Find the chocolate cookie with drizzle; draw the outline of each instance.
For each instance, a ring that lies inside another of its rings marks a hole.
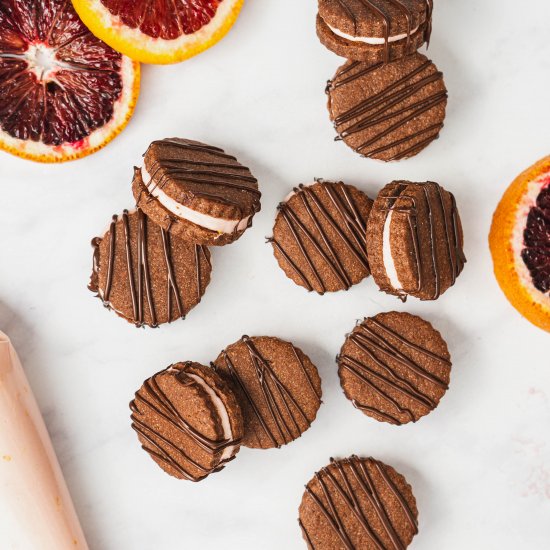
[[[257,181],[248,168],[240,164],[235,157],[216,147],[188,139],[171,138],[152,142],[144,155],[143,166],[135,168],[132,189],[137,205],[154,221],[171,234],[185,239],[192,243],[206,245],[225,245],[237,240],[252,223],[253,216],[260,210],[260,193]]]
[[[435,300],[453,285],[463,270],[466,260],[463,250],[463,233],[455,197],[435,182],[415,183],[404,181],[396,181],[385,186],[376,198],[367,226],[367,244],[372,275],[381,290],[397,296],[404,301],[410,295],[423,300]]]
[[[108,309],[112,309],[120,316],[139,327],[146,325],[154,327],[183,318],[199,303],[210,281],[211,270],[210,253],[205,246],[193,244],[171,235],[167,230],[152,222],[141,210],[126,211],[120,216],[114,215],[105,236],[93,238],[93,269],[89,287]]]
[[[450,385],[451,360],[447,345],[438,331],[429,323],[419,317],[407,313],[387,312],[364,320],[348,335],[337,359],[341,384],[346,396],[358,410],[377,420],[395,425],[415,422],[436,408]]]
[[[432,0],[319,0],[319,10],[317,18],[317,33],[321,43],[336,54],[351,60],[373,63],[387,63],[415,53],[424,43],[429,44],[431,34],[433,5]]]
[[[321,403],[321,382],[317,369],[308,357],[299,349],[290,343],[273,337],[255,337],[243,336],[239,341],[226,348],[218,357],[213,366],[232,386],[240,402],[245,422],[245,434],[242,444],[247,447],[267,449],[280,447],[298,438],[308,429],[315,418]]]
[[[273,247],[274,254],[280,266],[289,278],[309,291],[314,291],[320,294],[348,289],[353,285],[358,283],[370,274],[366,244],[366,226],[372,203],[368,196],[353,186],[338,182],[315,180],[311,185],[298,185],[279,206],[272,237],[267,240]]]
[[[299,524],[305,541],[310,550],[405,550],[418,532],[418,512],[415,498],[411,487],[403,476],[387,465],[373,458],[362,458],[355,456],[339,460],[331,459],[330,464],[316,473],[306,486],[299,509]]]
[[[134,400],[130,403],[132,427],[137,434],[142,447],[161,468],[174,477],[192,481],[200,481],[210,474],[219,471],[234,458],[239,449],[244,426],[240,407],[228,384],[210,368],[197,363],[187,362],[175,364],[147,379],[135,395]]]
[[[334,77],[327,85],[329,114],[338,135],[337,141],[343,140],[347,145],[362,156],[387,161],[401,160],[416,155],[438,137],[443,127],[448,95],[442,74],[433,63],[423,55],[417,53],[390,64],[377,64],[349,61],[339,68]]]

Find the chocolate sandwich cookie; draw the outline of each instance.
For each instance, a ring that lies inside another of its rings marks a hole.
[[[210,368],[197,363],[187,362],[173,365],[149,378],[136,393],[134,400],[130,403],[132,427],[136,432],[143,448],[160,467],[174,477],[194,481],[200,481],[210,474],[221,470],[238,453],[244,426],[240,407],[228,384]]]
[[[348,335],[337,359],[341,384],[347,398],[351,400],[354,406],[365,414],[381,421],[396,425],[415,422],[435,409],[448,388],[450,380],[451,362],[447,346],[440,333],[429,323],[419,317],[407,313],[387,312],[364,320]]]
[[[404,181],[395,181],[385,186],[376,198],[367,226],[367,244],[372,275],[382,291],[400,297],[404,302],[409,294],[423,300],[435,300],[454,284],[464,267],[466,260],[463,251],[463,233],[459,214],[454,196],[435,182],[415,183]]]
[[[370,274],[365,237],[367,221],[373,202],[363,193],[354,187],[346,184],[318,180],[309,185],[300,185],[279,205],[272,238],[267,240],[273,245],[274,254],[280,266],[289,278],[309,291],[315,291],[320,294],[348,289],[362,280]]]
[[[234,156],[227,154],[220,148],[187,139],[172,138],[152,142],[144,155],[143,166],[135,169],[132,187],[137,204],[154,221],[172,234],[196,244],[209,245],[224,245],[237,240],[252,223],[253,215],[260,210],[260,194],[257,181],[248,168],[240,164]]]
[[[304,539],[309,549],[322,550],[405,550],[418,532],[418,511],[412,489],[404,477],[389,466],[372,458],[352,457],[340,460],[331,459],[330,464],[318,471],[307,485],[299,509],[299,522]]]
[[[103,237],[93,239],[92,244],[94,249],[93,268],[89,289],[103,301],[104,305],[137,326],[147,325],[153,327],[185,317],[192,308],[199,303],[210,281],[211,267],[209,250],[201,245],[192,244],[173,236],[169,232],[152,222],[139,208],[131,212],[125,210],[122,216],[113,216],[109,229]]]
[[[447,102],[447,92],[442,74],[433,63],[424,56],[417,53],[390,64],[372,64],[354,61],[349,61],[339,68],[333,80],[329,81],[327,88],[329,113],[338,134],[337,140],[342,140],[351,148],[363,156],[386,161],[400,160],[416,155],[438,137],[443,126]]]
[[[319,12],[317,18],[317,33],[321,42],[330,50],[339,55],[348,59],[376,63],[393,61],[413,53],[425,43],[429,43],[433,8],[432,0],[319,0]]]
[[[280,447],[300,437],[302,433],[308,429],[315,418],[321,403],[321,382],[316,368],[307,356],[292,344],[273,337],[253,337],[243,336],[239,341],[226,348],[215,361],[214,366],[232,385],[242,407],[245,425],[245,434],[242,444],[247,447],[267,449]]]

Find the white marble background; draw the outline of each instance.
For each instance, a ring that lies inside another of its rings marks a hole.
[[[525,321],[507,304],[492,275],[487,237],[492,213],[502,192],[516,174],[550,151],[550,3],[546,0],[436,0],[431,57],[445,73],[450,95],[448,118],[440,140],[414,159],[386,165],[358,157],[334,138],[325,107],[324,85],[341,61],[319,44],[314,31],[316,1],[248,0],[236,27],[219,46],[180,66],[144,67],[142,92],[136,114],[125,132],[104,150],[84,160],[58,166],[42,166],[1,154],[0,165],[0,328],[12,337],[40,402],[91,547],[95,550],[304,549],[296,518],[304,482],[333,455],[370,454],[397,467],[412,482],[420,510],[420,532],[411,547],[419,550],[510,549],[544,550],[550,547],[550,337]],[[169,136],[191,137],[225,147],[251,166],[261,183],[264,205],[252,228],[236,245],[213,251],[214,278],[201,305],[184,321],[156,330],[138,330],[105,310],[86,288],[91,265],[90,239],[103,231],[112,214],[132,205],[130,186],[132,168],[151,140]],[[438,181],[456,194],[464,223],[469,264],[455,286],[434,304],[411,300],[407,305],[379,293],[371,279],[347,292],[319,298],[292,284],[279,270],[263,237],[270,234],[276,205],[293,185],[315,177],[344,179],[374,196],[385,183],[397,178]],[[315,360],[323,377],[324,403],[312,428],[299,440],[278,451],[243,451],[227,469],[199,484],[179,482],[164,474],[141,449],[130,427],[128,403],[143,379],[172,362],[190,359],[207,362],[244,333],[276,335],[293,341]],[[390,308],[420,314],[435,324],[448,340],[454,362],[451,388],[438,409],[416,425],[396,428],[373,421],[354,410],[339,388],[334,357],[355,320]]]

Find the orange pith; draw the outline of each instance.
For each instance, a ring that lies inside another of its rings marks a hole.
[[[167,64],[180,62],[198,54],[214,45],[226,35],[236,21],[242,7],[244,0],[220,0],[216,2],[217,8],[211,20],[193,32],[181,32],[177,37],[168,39],[160,37],[154,37],[144,32],[138,27],[134,27],[127,24],[118,15],[111,12],[106,6],[102,0],[72,0],[75,9],[83,21],[93,34],[118,51],[137,61],[154,64]],[[165,12],[175,8],[176,4],[188,5],[188,0],[167,0]],[[136,0],[136,5],[140,5],[144,0]],[[154,12],[150,17],[154,20]]]
[[[536,196],[537,192],[547,186],[550,179],[550,156],[541,160],[518,176],[505,192],[494,214],[493,220],[489,237],[489,244],[493,259],[495,276],[502,290],[509,301],[524,317],[537,326],[550,332],[550,295],[535,288],[530,278],[526,276],[525,265],[522,258],[518,254],[517,240],[526,226],[527,220],[526,212]]]

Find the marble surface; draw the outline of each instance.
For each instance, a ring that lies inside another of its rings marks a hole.
[[[442,138],[414,159],[388,165],[360,158],[334,139],[334,132],[326,114],[324,85],[342,61],[320,46],[314,32],[315,0],[248,0],[235,28],[219,46],[179,66],[144,67],[142,92],[136,113],[125,132],[104,150],[84,160],[57,166],[41,166],[2,154],[0,165],[0,328],[10,335],[19,352],[42,409],[91,546],[93,550],[256,549],[305,549],[296,520],[304,483],[332,456],[372,455],[395,466],[412,482],[420,510],[420,531],[411,548],[422,550],[462,550],[466,548],[543,550],[550,546],[550,375],[549,336],[523,320],[506,302],[492,275],[487,239],[492,212],[504,188],[523,169],[549,152],[550,4],[545,0],[483,0],[436,0],[433,41],[428,54],[444,72],[451,97]],[[103,232],[112,214],[132,205],[130,186],[133,166],[152,139],[176,135],[194,138],[225,147],[251,166],[261,183],[264,205],[251,230],[235,245],[213,251],[213,280],[201,305],[184,321],[156,330],[138,330],[104,309],[86,288],[91,266],[90,238]],[[406,305],[378,292],[371,279],[345,293],[320,297],[293,285],[279,270],[264,237],[270,234],[277,204],[295,184],[315,177],[342,179],[373,195],[392,179],[436,180],[455,193],[465,226],[468,265],[456,285],[434,304],[410,300]],[[293,341],[315,360],[323,377],[324,403],[312,428],[299,440],[283,449],[263,452],[244,449],[226,470],[197,485],[169,478],[142,452],[130,427],[128,402],[143,379],[170,363],[190,359],[207,362],[244,333],[276,335]],[[356,319],[390,309],[418,313],[432,322],[447,338],[454,362],[451,387],[438,409],[415,425],[396,428],[375,422],[355,410],[339,390],[334,357]]]

